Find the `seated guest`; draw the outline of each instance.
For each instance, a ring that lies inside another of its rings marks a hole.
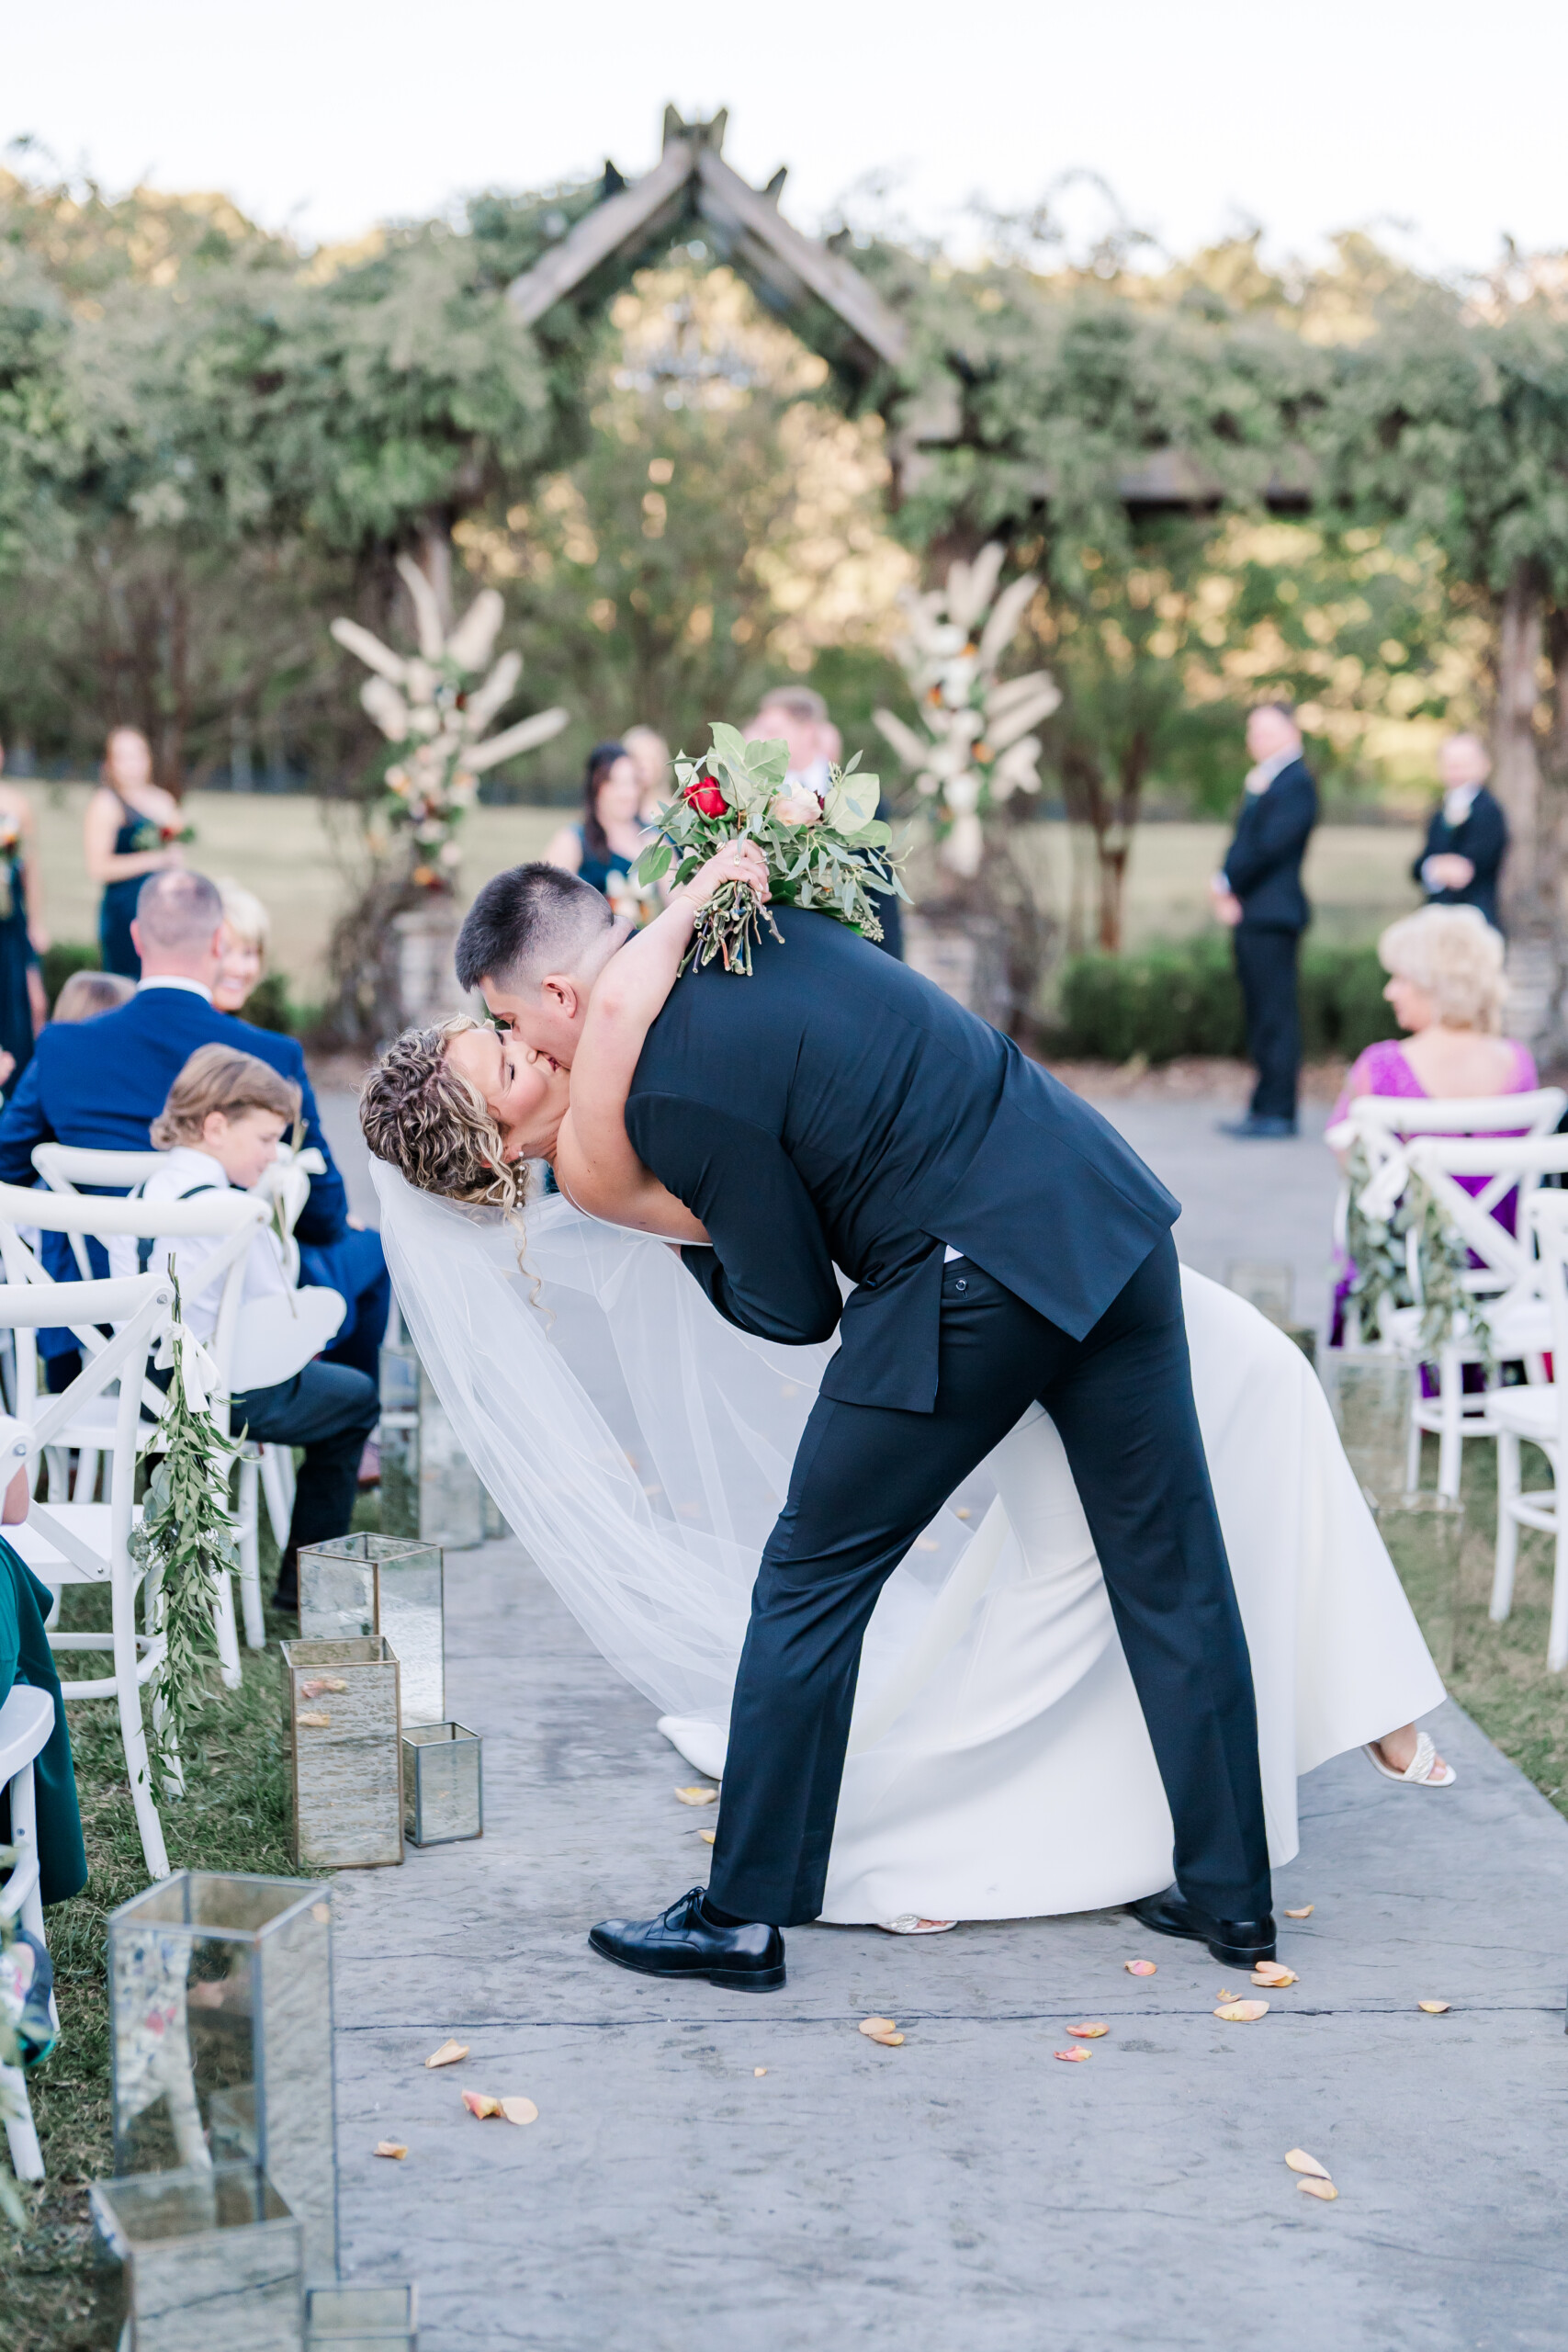
[[[1331,1114],[1330,1129],[1344,1120],[1353,1101],[1366,1095],[1455,1101],[1532,1091],[1539,1082],[1534,1059],[1524,1045],[1498,1035],[1505,992],[1503,940],[1473,907],[1433,907],[1403,918],[1386,929],[1378,942],[1379,957],[1391,976],[1383,993],[1406,1037],[1373,1043],[1357,1058]],[[1331,1345],[1343,1344],[1346,1305],[1357,1271],[1342,1254],[1337,1271]],[[1510,1193],[1493,1212],[1511,1232],[1517,1196]],[[1473,1194],[1482,1193],[1490,1180],[1484,1175],[1459,1175],[1453,1181]],[[1467,1386],[1480,1383],[1478,1368],[1466,1367]]]
[[[270,940],[270,918],[263,902],[253,893],[226,877],[217,883],[223,910],[224,938],[221,961],[213,989],[213,1003],[222,1012],[239,1015],[265,973]]]
[[[46,1906],[81,1893],[88,1875],[80,1819],[66,1713],[45,1626],[55,1596],[0,1537],[0,1703],[17,1684],[47,1690],[54,1703],[54,1728],[33,1765],[40,1900]],[[49,2011],[53,1975],[46,1949],[24,1931],[7,1957],[21,2013],[17,2028],[25,2066],[39,2064],[53,2046],[56,2030]],[[0,1517],[6,1527],[25,1521],[29,1506],[29,1473],[19,1470],[6,1489]],[[0,1783],[0,1844],[9,1843],[12,1833],[6,1787]],[[0,1442],[20,1435],[21,1424],[0,1414]]]
[[[0,1114],[0,1181],[28,1186],[36,1181],[30,1154],[38,1143],[53,1140],[79,1148],[146,1151],[151,1125],[185,1062],[200,1045],[220,1042],[254,1055],[299,1086],[306,1143],[321,1151],[325,1170],[314,1178],[295,1233],[302,1250],[324,1253],[310,1262],[310,1279],[337,1289],[348,1302],[351,1321],[328,1357],[369,1371],[385,1328],[389,1290],[378,1237],[350,1233],[344,1187],[322,1131],[298,1040],[245,1024],[215,1010],[211,995],[222,956],[223,915],[213,882],[187,870],[155,873],[142,883],[133,929],[142,976],[127,1002],[85,1023],[51,1022]],[[64,1332],[39,1335],[52,1382],[63,1386],[76,1343]],[[75,1279],[75,1262],[64,1236],[49,1235],[44,1241],[44,1264],[54,1279]],[[317,1268],[345,1239],[355,1262],[344,1278]],[[361,1268],[368,1285],[352,1280],[360,1254],[376,1266]],[[97,1273],[105,1271],[103,1252],[95,1242],[88,1246]]]
[[[1497,891],[1499,871],[1507,847],[1507,827],[1501,807],[1485,786],[1491,763],[1484,746],[1474,734],[1460,733],[1448,738],[1438,750],[1438,767],[1445,796],[1432,817],[1424,846],[1412,869],[1412,876],[1424,889],[1431,904],[1476,908],[1495,928],[1499,928]]]
[[[152,1145],[167,1158],[140,1188],[148,1203],[178,1201],[216,1189],[254,1187],[276,1158],[277,1145],[300,1114],[300,1088],[267,1063],[226,1045],[211,1044],[193,1054],[176,1079],[151,1131]],[[298,1608],[298,1549],[349,1532],[361,1456],[378,1415],[378,1386],[366,1373],[320,1358],[281,1383],[232,1396],[230,1427],[261,1442],[303,1447],[288,1541],[282,1559],[274,1606]],[[183,1279],[183,1318],[199,1340],[211,1340],[220,1307],[219,1285],[192,1293],[189,1285],[221,1238],[183,1236],[140,1244],[130,1237],[116,1237],[108,1251],[110,1271],[118,1276],[168,1266]],[[276,1230],[259,1227],[250,1247],[241,1302],[287,1293],[291,1286]]]
[[[1378,942],[1378,956],[1391,976],[1382,993],[1407,1037],[1372,1044],[1356,1059],[1329,1124],[1342,1120],[1351,1102],[1362,1095],[1464,1099],[1532,1091],[1539,1084],[1533,1058],[1525,1046],[1498,1035],[1505,993],[1503,940],[1476,909],[1433,906],[1389,925]]]
[[[60,990],[50,1018],[56,1022],[77,1023],[87,1021],[105,1012],[116,1010],[135,993],[135,983],[118,975],[101,971],[82,969],[70,975]]]
[[[378,1378],[378,1351],[387,1329],[390,1305],[390,1283],[379,1237],[351,1216],[336,1240],[310,1239],[299,1232],[301,1277],[306,1283],[333,1289],[347,1301],[348,1314],[325,1359]],[[213,989],[213,1001],[218,1010],[237,1018],[265,974],[270,941],[270,919],[264,902],[242,886],[225,878],[217,883],[224,915],[222,954]],[[366,1481],[373,1484],[379,1464],[373,1452],[367,1456]]]

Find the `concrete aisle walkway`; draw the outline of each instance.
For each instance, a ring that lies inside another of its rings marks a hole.
[[[770,1996],[661,1988],[598,1962],[583,1940],[595,1917],[649,1911],[705,1874],[705,1819],[672,1794],[694,1778],[513,1545],[449,1561],[449,1705],[486,1737],[487,1836],[337,1881],[338,2098],[344,2268],[421,2280],[425,2352],[519,2346],[646,2352],[891,2345],[914,2352],[1092,2352],[1132,2345],[1218,2352],[1283,2336],[1356,2352],[1556,2346],[1568,2277],[1560,2209],[1568,1827],[1463,1717],[1447,1710],[1439,1738],[1462,1777],[1446,1794],[1396,1789],[1356,1756],[1325,1767],[1303,1787],[1303,1853],[1279,1879],[1278,1902],[1316,1906],[1281,1942],[1300,1978],[1256,2025],[1222,2025],[1210,2015],[1221,1989],[1253,1990],[1197,1950],[1146,1936],[1121,1914],[964,1928],[946,1938],[901,1941],[867,1928],[792,1930],[787,1988]],[[540,2120],[526,2130],[468,2116],[462,2087],[533,2098]],[[1299,2145],[1330,2166],[1342,2194],[1333,2206],[1300,2195],[1282,2156]],[[1074,2019],[1111,2024],[1084,2065],[1054,2062]],[[906,2046],[877,2049],[854,2029],[872,2011],[897,2018]],[[466,2064],[431,2075],[421,2063],[450,2033],[471,2045]],[[408,2143],[401,2164],[372,2156],[382,2136]],[[1122,1963],[1142,1954],[1159,1965],[1139,1981]]]

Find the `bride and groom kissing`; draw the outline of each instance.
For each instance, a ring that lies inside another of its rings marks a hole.
[[[1058,1441],[1097,1557],[1096,1601],[1129,1672],[1163,1792],[1176,1883],[1129,1904],[1148,1928],[1197,1940],[1235,1967],[1275,1956],[1269,1858],[1252,1665],[1195,1403],[1171,1196],[1101,1115],[932,985],[822,914],[783,907],[745,981],[712,967],[676,976],[699,909],[726,878],[768,888],[760,854],[729,844],[633,940],[597,892],[553,866],[528,865],[493,877],[475,899],[457,946],[459,984],[482,990],[494,1026],[459,1021],[398,1039],[367,1083],[361,1114],[372,1153],[402,1174],[382,1185],[384,1204],[434,1193],[521,1223],[523,1159],[550,1157],[570,1204],[547,1204],[580,1231],[588,1218],[669,1241],[710,1305],[712,1336],[819,1363],[818,1387],[787,1466],[787,1494],[761,1551],[734,1679],[710,1880],[650,1919],[607,1919],[591,1932],[595,1950],[634,1971],[761,1991],[784,1983],[784,1928],[823,1917],[864,1636],[883,1589],[961,1483],[1030,1422]],[[1359,1690],[1355,1740],[1442,1695],[1374,1536],[1386,1576],[1383,1691]],[[431,1330],[444,1269],[400,1236],[392,1216],[388,1252],[416,1334]]]

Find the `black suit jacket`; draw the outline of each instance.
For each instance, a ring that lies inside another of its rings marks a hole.
[[[1301,864],[1319,811],[1315,786],[1303,762],[1298,758],[1277,775],[1262,793],[1247,793],[1224,866],[1231,891],[1241,901],[1243,924],[1299,932],[1307,927],[1312,914],[1301,883]]]
[[[763,936],[749,980],[713,967],[682,978],[650,1032],[629,1091],[626,1128],[643,1161],[704,1221],[715,1246],[682,1253],[718,1310],[740,1329],[792,1344],[823,1340],[841,1323],[841,1347],[829,1366],[821,1393],[838,1399],[929,1413],[935,1404],[943,1244],[952,1245],[1074,1337],[1086,1335],[1180,1211],[1177,1203],[1101,1116],[931,983],[822,914],[778,909],[783,944]],[[843,1304],[835,1266],[856,1286]]]
[[[1502,808],[1494,796],[1483,786],[1476,791],[1464,821],[1455,829],[1449,826],[1440,802],[1431,818],[1426,842],[1412,869],[1412,878],[1425,889],[1421,869],[1427,856],[1449,854],[1461,854],[1471,861],[1474,869],[1472,879],[1463,889],[1427,890],[1429,904],[1475,906],[1494,927],[1498,928],[1497,889],[1499,871],[1507,847],[1507,828]]]

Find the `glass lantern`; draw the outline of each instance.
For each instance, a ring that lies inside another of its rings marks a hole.
[[[262,2172],[251,2165],[205,2165],[92,2184],[88,2202],[102,2256],[118,2267],[118,2340],[140,2352],[213,2352],[214,2346],[243,2346],[243,2352],[298,2352],[301,2342],[302,2245],[300,2222]]]
[[[337,1640],[380,1635],[386,1639],[400,1668],[400,1699],[404,1723],[440,1722],[446,1714],[444,1642],[444,1567],[439,1544],[382,1534],[354,1533],[302,1548],[299,1555],[299,1624],[303,1639]]]
[[[416,1847],[479,1838],[483,1833],[482,1739],[458,1723],[446,1722],[405,1728],[402,1740],[404,1835]]]
[[[111,1913],[108,1924],[115,2166],[119,2176],[177,2173],[203,2176],[232,2158],[260,2167],[303,2229],[307,2274],[330,2273],[335,2262],[336,2229],[330,1889],[296,1879],[182,1871],[158,1883]]]

